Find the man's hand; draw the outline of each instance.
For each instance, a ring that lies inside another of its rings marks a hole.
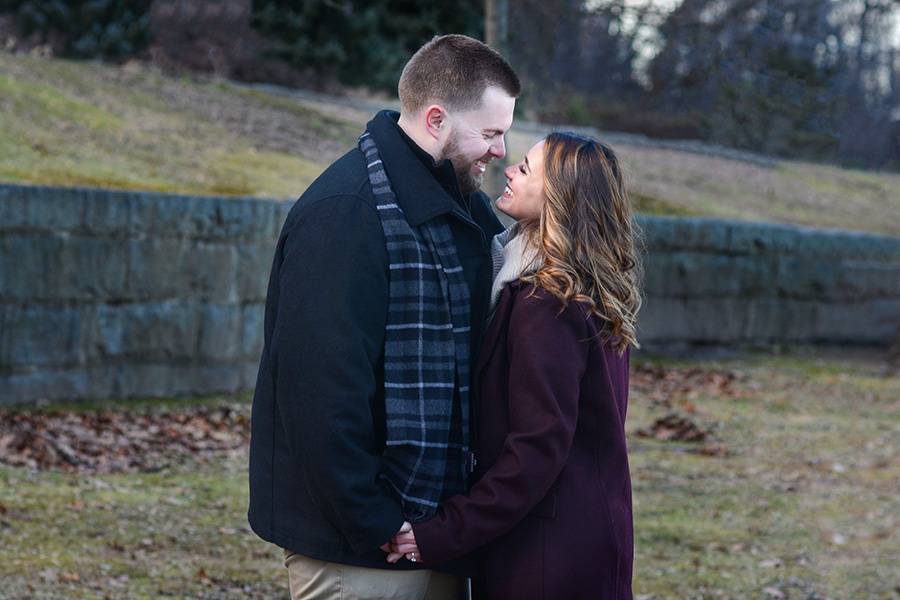
[[[412,562],[417,562],[421,559],[415,536],[410,523],[404,523],[404,527],[393,537],[389,544],[390,548],[389,554],[387,558],[388,562],[394,563],[404,556]]]
[[[408,534],[412,536],[412,528],[411,523],[404,521],[398,533],[390,540],[381,546],[380,547],[384,552],[388,553],[387,561],[391,563],[394,563],[402,557],[404,553],[399,553],[394,550],[394,541],[400,536]]]

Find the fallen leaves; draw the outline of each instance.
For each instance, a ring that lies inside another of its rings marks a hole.
[[[714,439],[713,429],[700,427],[694,420],[673,412],[657,419],[647,428],[643,428],[636,430],[635,434],[640,437],[651,438],[662,441],[676,441],[692,443],[703,443],[702,447],[698,449],[698,453],[707,456],[723,457],[728,455],[728,447]]]
[[[683,368],[671,367],[650,363],[636,363],[632,369],[630,377],[630,389],[633,394],[648,401],[652,404],[669,408],[678,404],[686,412],[696,412],[696,400],[703,397],[730,398],[749,396],[754,390],[755,386],[747,380],[747,376],[739,371],[694,367]]]
[[[178,411],[147,414],[108,410],[97,412],[54,411],[50,412],[0,411],[0,463],[42,470],[59,470],[83,473],[150,472],[165,468],[171,461],[187,457],[203,461],[226,452],[244,449],[249,441],[249,415],[230,406],[217,407],[194,407]]]
[[[652,424],[635,432],[637,436],[659,440],[703,444],[695,451],[703,456],[722,457],[729,455],[728,447],[717,439],[711,426],[701,426],[693,415],[702,414],[702,403],[705,398],[725,399],[751,396],[757,389],[748,379],[746,375],[738,371],[697,367],[681,368],[649,363],[637,363],[632,370],[630,383],[633,396],[640,401],[648,401],[651,406],[670,409],[668,413],[654,420]]]
[[[663,441],[703,442],[711,432],[700,427],[693,421],[676,413],[670,413],[655,420],[649,428],[639,429],[635,433],[641,437],[650,437]]]

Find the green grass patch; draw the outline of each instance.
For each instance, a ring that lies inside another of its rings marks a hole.
[[[148,190],[177,193],[296,198],[326,166],[353,146],[369,115],[364,111],[247,88],[227,81],[198,77],[170,77],[137,62],[118,67],[96,63],[13,55],[0,52],[0,182]],[[841,168],[828,165],[778,160],[773,166],[683,150],[622,142],[613,144],[624,166],[635,211],[653,215],[702,216],[842,228],[900,236],[900,174]],[[514,127],[507,138],[510,160],[519,160],[538,137]]]
[[[824,355],[808,352],[787,356],[755,355],[713,360],[636,357],[635,366],[647,364],[673,372],[702,373],[689,381],[704,382],[703,372],[734,373],[736,378],[718,394],[716,386],[677,390],[663,407],[633,387],[627,424],[634,495],[635,535],[635,594],[645,598],[760,598],[780,594],[787,598],[892,598],[899,575],[894,557],[900,555],[900,540],[896,534],[897,499],[900,379],[878,377],[879,363],[871,357]],[[245,453],[207,462],[178,461],[162,472],[136,474],[74,475],[0,467],[0,597],[199,597],[204,598],[287,597],[287,580],[278,550],[252,535],[245,522],[247,497]],[[633,433],[675,408],[711,430],[728,451],[727,456],[703,456],[692,443],[649,440]],[[174,399],[48,406],[40,410],[177,410],[181,407],[236,402],[245,408],[249,397],[235,398]]]
[[[180,193],[295,198],[323,170],[336,143],[324,134],[346,138],[353,125],[274,98],[268,99],[230,84],[167,78],[144,67],[129,70],[101,64],[14,56],[0,52],[0,146],[0,181],[69,186],[84,186]],[[292,147],[291,131],[309,132]],[[314,147],[321,144],[329,146],[323,154]],[[275,143],[269,138],[277,134],[284,138]]]
[[[703,366],[738,370],[743,376],[738,397],[703,396],[694,400],[697,421],[717,424],[716,435],[730,449],[727,457],[705,457],[690,451],[689,445],[636,439],[630,444],[635,503],[636,558],[635,591],[656,598],[720,597],[737,598],[765,597],[767,587],[789,598],[890,598],[899,572],[890,557],[899,555],[900,543],[891,529],[898,503],[890,491],[900,475],[896,443],[900,429],[900,379],[879,378],[881,399],[868,392],[880,364],[858,358],[804,356],[795,358],[757,356],[738,360],[715,360]],[[630,430],[644,425],[664,410],[645,404],[636,396],[629,409]],[[694,361],[667,360],[668,368],[698,366]]]

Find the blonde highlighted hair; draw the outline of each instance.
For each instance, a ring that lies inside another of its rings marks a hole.
[[[544,191],[546,200],[539,220],[523,224],[532,244],[537,248],[539,269],[523,278],[557,297],[565,304],[572,300],[583,302],[606,324],[601,333],[604,342],[610,343],[620,354],[630,346],[639,347],[636,330],[636,317],[641,305],[641,266],[637,248],[638,230],[634,223],[621,168],[612,149],[596,140],[571,133],[554,132],[544,139]]]

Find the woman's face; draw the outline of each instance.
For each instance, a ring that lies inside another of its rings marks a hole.
[[[545,200],[544,190],[543,147],[544,143],[542,139],[530,149],[523,160],[506,168],[504,172],[507,178],[507,185],[503,193],[496,201],[496,205],[499,210],[518,221],[536,219],[540,217]]]

